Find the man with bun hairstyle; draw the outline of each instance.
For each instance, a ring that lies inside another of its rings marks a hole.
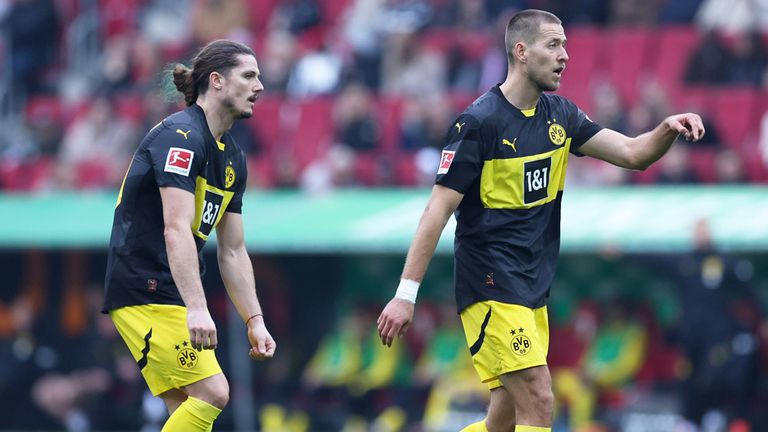
[[[560,96],[543,93],[557,90],[569,59],[566,49],[567,40],[560,19],[546,11],[524,10],[511,17],[504,35],[509,68],[505,81],[482,95],[463,112],[450,127],[432,193],[409,249],[398,290],[379,316],[378,329],[383,343],[390,347],[396,337],[403,335],[412,321],[417,292],[441,233],[452,213],[458,221],[455,236],[455,285],[457,305],[473,363],[481,379],[492,390],[486,419],[468,426],[463,431],[550,432],[552,423],[553,399],[550,374],[546,362],[549,340],[546,302],[555,272],[560,240],[560,212],[568,154],[591,156],[628,169],[644,169],[660,158],[680,135],[697,142],[705,133],[700,116],[690,113],[670,115],[653,130],[632,138],[593,123],[574,103]]]
[[[215,420],[229,400],[229,386],[214,354],[218,343],[217,330],[209,312],[201,279],[204,269],[201,250],[213,230],[217,232],[217,257],[223,283],[243,322],[251,348],[248,354],[255,360],[273,357],[276,345],[264,323],[263,313],[256,294],[252,264],[245,248],[241,210],[247,176],[245,154],[227,132],[236,120],[249,118],[263,87],[259,79],[260,72],[253,50],[233,41],[217,40],[203,47],[193,58],[191,68],[177,64],[172,73],[176,89],[183,94],[187,108],[169,116],[150,130],[136,150],[118,195],[108,255],[103,312],[108,313],[133,355],[152,393],[165,401],[170,415],[162,430],[166,432],[210,431]]]

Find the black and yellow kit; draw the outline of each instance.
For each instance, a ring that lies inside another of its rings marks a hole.
[[[474,303],[486,300],[522,305],[534,309],[544,305],[554,276],[560,244],[560,219],[562,194],[569,152],[579,155],[578,148],[600,130],[601,126],[593,122],[571,101],[556,95],[542,94],[535,109],[525,113],[509,103],[497,85],[481,96],[462,113],[451,127],[442,156],[436,182],[465,195],[456,211],[455,256],[456,296],[459,312]]]
[[[152,304],[184,305],[170,272],[164,237],[164,221],[159,187],[177,187],[195,194],[195,214],[192,229],[199,253],[211,233],[225,212],[240,213],[247,177],[245,155],[229,134],[224,134],[221,141],[216,141],[210,131],[202,108],[196,104],[186,109],[171,115],[153,128],[141,142],[129,167],[118,197],[109,247],[105,286],[104,312],[126,306]],[[200,270],[204,274],[204,264],[200,256]]]

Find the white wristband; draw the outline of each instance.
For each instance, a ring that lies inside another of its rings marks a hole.
[[[417,296],[420,283],[416,281],[408,279],[401,279],[394,298],[402,299],[411,303],[415,304]]]

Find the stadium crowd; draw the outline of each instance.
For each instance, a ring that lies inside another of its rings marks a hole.
[[[0,140],[0,186],[3,190],[86,189],[114,188],[120,183],[127,161],[142,134],[177,106],[171,88],[160,72],[170,63],[186,61],[194,48],[214,38],[231,38],[255,47],[266,90],[251,120],[232,131],[252,162],[251,185],[264,188],[302,188],[315,193],[339,186],[414,186],[430,184],[448,124],[469,102],[503,78],[506,65],[499,36],[511,12],[528,6],[550,10],[564,19],[571,59],[560,93],[572,99],[599,123],[628,134],[646,130],[672,111],[690,109],[703,113],[707,124],[707,141],[693,146],[679,145],[650,171],[631,174],[591,160],[573,160],[568,182],[582,184],[653,183],[727,183],[764,182],[768,177],[768,118],[766,108],[768,6],[762,1],[732,3],[727,1],[555,0],[254,0],[165,0],[30,0],[4,2],[0,14],[3,24],[4,79],[0,81],[3,102],[2,119],[6,132]]]

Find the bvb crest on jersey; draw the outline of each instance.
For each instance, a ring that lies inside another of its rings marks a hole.
[[[225,167],[225,188],[227,189],[231,187],[234,183],[235,179],[235,171],[233,167],[229,165]]]
[[[566,137],[566,133],[564,128],[559,124],[557,124],[554,118],[550,126],[549,125],[548,133],[550,141],[555,145],[561,145],[565,143]]]

